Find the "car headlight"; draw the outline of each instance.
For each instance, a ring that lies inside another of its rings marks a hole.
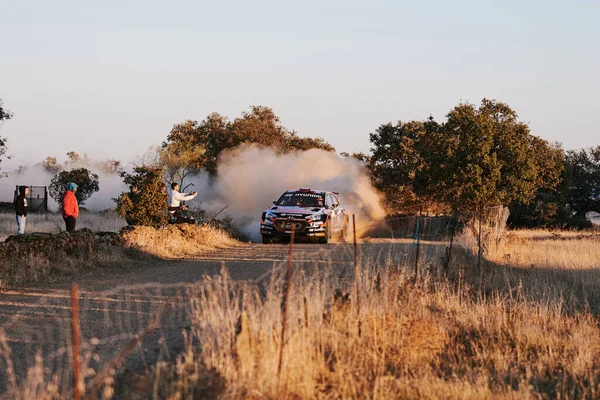
[[[276,218],[277,216],[275,214],[268,212],[267,212],[265,216],[268,219]]]
[[[266,225],[273,225],[273,223],[272,218],[273,220],[276,216],[275,215],[268,212],[267,213],[263,213],[262,218],[262,223]]]
[[[307,221],[308,223],[312,223],[314,225],[319,225],[323,223],[327,218],[327,215],[323,214],[316,214],[318,215],[314,215],[307,217]]]

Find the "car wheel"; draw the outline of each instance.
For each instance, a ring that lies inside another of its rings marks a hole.
[[[273,239],[271,237],[265,236],[263,234],[262,239],[262,243],[265,244],[271,244],[273,243]]]

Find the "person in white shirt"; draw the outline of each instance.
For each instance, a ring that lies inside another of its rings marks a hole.
[[[192,192],[188,195],[179,192],[180,186],[176,183],[171,183],[171,190],[169,194],[170,198],[169,199],[169,212],[173,214],[177,211],[181,209],[181,201],[188,201],[193,199],[197,196],[197,192]]]

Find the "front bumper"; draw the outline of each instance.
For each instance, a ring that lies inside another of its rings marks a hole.
[[[292,226],[294,227],[296,236],[317,237],[322,237],[326,236],[326,225],[323,224],[309,223],[305,220],[280,220],[275,220],[273,224],[267,224],[261,223],[260,230],[261,235],[269,237],[290,237],[292,233]]]

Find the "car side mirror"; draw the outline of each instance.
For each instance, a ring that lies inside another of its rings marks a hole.
[[[278,202],[276,201],[271,202],[274,204],[275,204]]]

